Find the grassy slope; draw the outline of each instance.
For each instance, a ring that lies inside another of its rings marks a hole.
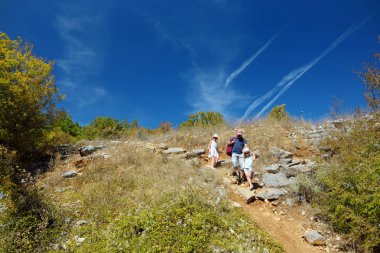
[[[282,248],[271,240],[244,216],[242,212],[232,207],[226,197],[226,193],[221,183],[221,179],[212,171],[203,172],[198,169],[187,167],[181,161],[174,159],[164,159],[163,157],[147,153],[128,144],[120,144],[115,148],[106,151],[114,155],[112,159],[96,159],[83,169],[82,174],[76,178],[68,180],[61,180],[62,170],[68,170],[72,163],[57,165],[54,171],[48,173],[38,181],[40,185],[45,185],[45,194],[55,203],[65,209],[66,217],[72,218],[72,228],[61,240],[71,252],[212,252],[216,249],[238,252],[252,251],[253,248],[262,253],[265,247],[271,252],[282,252]],[[77,245],[75,237],[87,238],[81,245]],[[78,220],[85,220],[89,222],[81,226],[74,226]],[[65,187],[69,187],[65,192],[59,193],[55,190]]]

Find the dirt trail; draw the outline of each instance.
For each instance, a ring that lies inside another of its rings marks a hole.
[[[285,251],[289,253],[314,253],[331,252],[335,252],[331,250],[327,251],[325,247],[318,247],[308,244],[302,237],[310,221],[306,217],[296,214],[297,211],[289,212],[279,210],[279,208],[275,207],[271,204],[259,200],[252,203],[248,204],[237,194],[237,185],[227,185],[230,187],[231,191],[229,198],[233,201],[241,204],[243,211],[262,229],[271,237],[282,245]],[[224,172],[223,169],[217,169],[219,175],[224,176]]]

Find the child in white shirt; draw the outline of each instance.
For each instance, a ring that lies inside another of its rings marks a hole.
[[[249,183],[249,189],[252,191],[254,188],[252,183],[253,173],[253,160],[255,160],[255,155],[251,155],[249,148],[248,149],[247,147],[243,149],[244,159],[244,172]]]

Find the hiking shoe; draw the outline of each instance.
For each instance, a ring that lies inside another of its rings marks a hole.
[[[251,191],[255,190],[254,189],[254,186],[253,185],[248,189]]]

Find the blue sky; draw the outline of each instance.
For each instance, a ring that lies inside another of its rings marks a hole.
[[[308,119],[319,119],[327,115],[332,104],[332,97],[342,99],[346,110],[365,106],[362,83],[353,72],[362,68],[362,64],[375,52],[380,52],[377,37],[380,33],[380,2],[375,0],[359,1],[310,1],[204,0],[147,0],[111,1],[88,0],[64,1],[41,0],[27,1],[0,0],[0,29],[13,39],[20,36],[34,44],[35,55],[55,61],[54,73],[57,86],[68,98],[61,104],[80,124],[86,124],[99,115],[129,120],[137,119],[142,126],[153,128],[158,126],[160,121],[170,121],[176,126],[187,118],[188,114],[199,111],[218,111],[231,121],[247,120],[264,116],[275,104],[286,104],[291,115],[304,117]]]

